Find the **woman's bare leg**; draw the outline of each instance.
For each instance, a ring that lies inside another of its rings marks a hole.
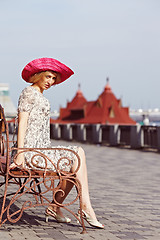
[[[96,219],[96,217],[93,208],[92,208],[89,194],[88,181],[88,176],[87,171],[86,160],[84,150],[80,147],[79,146],[78,154],[81,160],[80,167],[76,175],[78,180],[80,181],[82,189],[82,209],[86,211],[85,212],[89,214],[91,218]],[[67,196],[68,194],[71,190],[73,186],[73,184],[68,181],[63,181],[61,188],[65,193],[63,197],[60,192],[57,194],[56,198],[57,202],[62,203]],[[78,165],[78,160],[76,159],[71,170],[73,172],[77,169]],[[63,215],[60,208],[58,206],[56,209],[57,213],[63,216]]]
[[[73,186],[73,183],[70,182],[66,180],[63,180],[60,187],[60,191],[61,189],[62,191],[57,192],[55,198],[55,200],[59,203],[63,203],[63,202],[71,190]],[[50,206],[50,208],[54,210],[55,212],[56,210],[56,213],[62,217],[64,217],[60,207],[54,207]],[[55,201],[51,202],[54,203],[54,202]]]
[[[86,159],[85,155],[84,150],[80,147],[78,151],[78,155],[79,155],[81,161],[79,171],[78,169],[77,175],[77,179],[80,181],[82,189],[82,209],[86,211],[93,219],[97,219],[96,218],[93,208],[92,208],[89,194],[88,181],[88,176],[87,172]],[[73,165],[72,169],[73,173],[76,169],[78,165],[78,161],[76,160]]]

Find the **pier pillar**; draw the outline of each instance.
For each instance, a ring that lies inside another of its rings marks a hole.
[[[61,137],[61,132],[59,124],[55,123],[57,124],[51,124],[50,127],[50,135],[51,139],[60,139]]]
[[[119,144],[120,140],[120,135],[119,126],[116,124],[114,125],[109,126],[110,130],[109,131],[109,139],[110,145],[115,146]]]
[[[84,124],[77,124],[77,140],[81,142],[86,141],[86,130],[84,126]]]
[[[158,126],[157,129],[157,146],[158,144],[157,149],[159,152],[160,150],[160,126]]]
[[[143,146],[143,132],[141,130],[141,125],[134,125],[132,126],[131,127],[131,135],[130,144],[131,148],[135,149],[140,148]]]
[[[71,124],[67,124],[63,125],[63,134],[61,131],[61,137],[62,139],[71,141],[72,139],[72,131]]]
[[[95,143],[101,143],[102,141],[102,132],[101,125],[99,124],[93,124],[92,127],[92,131],[93,135],[92,133],[93,137],[92,142]]]

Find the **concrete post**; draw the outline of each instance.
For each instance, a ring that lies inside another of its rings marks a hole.
[[[158,144],[157,148],[159,152],[160,150],[160,126],[158,126],[157,129],[157,146]]]
[[[77,124],[77,141],[84,142],[82,141],[86,141],[86,130],[84,126],[84,124]]]
[[[143,126],[140,126],[140,141],[141,147],[144,147],[144,131]]]
[[[108,127],[111,128],[109,130],[109,139],[110,145],[115,146],[119,144],[120,140],[120,134],[119,127],[116,123],[116,125],[112,125]]]
[[[142,147],[143,143],[143,132],[141,130],[141,125],[135,125],[131,126],[131,135],[130,144],[131,148],[135,149],[140,148]]]
[[[14,126],[15,124],[11,122],[9,124],[8,122],[9,134],[13,134],[15,126],[14,128]]]
[[[66,140],[70,140],[68,141],[72,140],[72,131],[71,124],[65,124],[63,127],[63,139]]]
[[[92,127],[93,143],[101,143],[102,141],[102,132],[101,125],[99,124],[93,124]]]
[[[61,135],[61,133],[60,128],[58,123],[54,124],[50,124],[50,135],[51,139],[60,139]]]

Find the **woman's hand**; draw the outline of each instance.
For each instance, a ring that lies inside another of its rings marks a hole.
[[[15,159],[14,158],[14,162],[10,165],[10,168],[21,167],[19,168],[24,168],[25,166],[25,162],[24,153],[19,153]]]
[[[15,161],[18,166],[22,166],[24,169],[25,163],[24,153],[19,153],[16,159],[15,160]]]

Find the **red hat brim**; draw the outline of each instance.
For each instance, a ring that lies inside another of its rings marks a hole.
[[[22,77],[26,82],[30,82],[29,80],[31,76],[32,76],[37,73],[39,73],[45,71],[53,71],[59,73],[60,77],[60,80],[56,83],[58,84],[64,81],[70,77],[70,76],[74,74],[74,72],[68,67],[59,61],[55,59],[51,58],[40,58],[32,61],[27,64],[22,71]]]

